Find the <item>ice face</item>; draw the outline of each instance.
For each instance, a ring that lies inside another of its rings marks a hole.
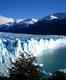
[[[58,61],[60,62],[56,61],[56,60],[55,56],[56,58],[57,56],[57,60],[58,60],[58,56],[66,53],[62,53],[62,50],[61,52],[59,51],[56,55],[56,51],[66,47],[66,37],[64,36],[56,36],[50,35],[52,36],[46,35],[41,36],[43,35],[33,35],[17,34],[19,35],[15,34],[13,34],[9,33],[11,34],[5,33],[6,34],[2,33],[0,37],[0,73],[1,73],[0,75],[9,76],[9,73],[8,68],[12,67],[11,63],[12,62],[10,61],[15,62],[15,59],[19,57],[21,53],[22,55],[25,51],[26,52],[33,55],[34,56],[36,56],[38,61],[40,64],[45,65],[45,69],[46,68],[46,66],[49,71],[48,67],[50,66],[51,68],[53,64],[54,65],[52,61],[55,61],[55,65],[56,64],[55,68],[57,66],[59,65],[56,65],[59,63],[60,64],[60,68],[63,64],[63,67],[65,63],[62,62],[66,59],[64,57],[63,61]],[[58,63],[56,63],[57,62],[58,62]]]

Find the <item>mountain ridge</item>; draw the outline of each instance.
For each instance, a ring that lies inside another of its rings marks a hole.
[[[65,32],[66,26],[66,13],[54,13],[50,15],[38,20],[34,18],[30,19],[24,19],[14,20],[14,22],[9,23],[11,22],[4,24],[0,25],[0,32],[4,32],[17,33],[31,34],[36,34],[49,35],[66,35],[66,30]]]

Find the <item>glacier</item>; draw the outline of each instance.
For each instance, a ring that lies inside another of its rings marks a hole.
[[[51,36],[47,35],[42,35],[44,36],[40,35],[39,36],[37,35],[32,35],[24,34],[20,34],[6,33],[0,33],[0,75],[3,76],[9,76],[9,73],[8,68],[10,68],[14,65],[11,64],[11,62],[15,62],[16,59],[20,57],[20,55],[25,53],[26,52],[29,54],[31,54],[37,58],[39,64],[40,62],[42,67],[43,65],[43,64],[40,59],[41,59],[42,54],[43,55],[47,56],[45,55],[49,56],[47,55],[52,55],[55,53],[53,52],[59,49],[59,48],[66,47],[66,37],[65,36],[49,35]]]

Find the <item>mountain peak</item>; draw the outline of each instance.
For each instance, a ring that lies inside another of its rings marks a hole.
[[[58,19],[62,19],[66,18],[66,13],[54,13],[49,15],[45,17],[44,18],[44,19],[49,20]]]
[[[57,19],[59,18],[53,15],[51,15],[50,18],[51,20],[56,19]]]
[[[33,24],[38,21],[38,20],[34,18],[30,19],[31,18],[28,19],[25,18],[17,20],[17,23],[22,23]]]

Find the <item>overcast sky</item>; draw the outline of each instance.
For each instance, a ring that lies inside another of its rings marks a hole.
[[[57,12],[66,12],[66,0],[0,0],[0,15],[4,16],[18,18],[22,18],[20,17],[25,18],[25,17],[28,18],[35,17],[36,18],[40,18],[52,13]]]

